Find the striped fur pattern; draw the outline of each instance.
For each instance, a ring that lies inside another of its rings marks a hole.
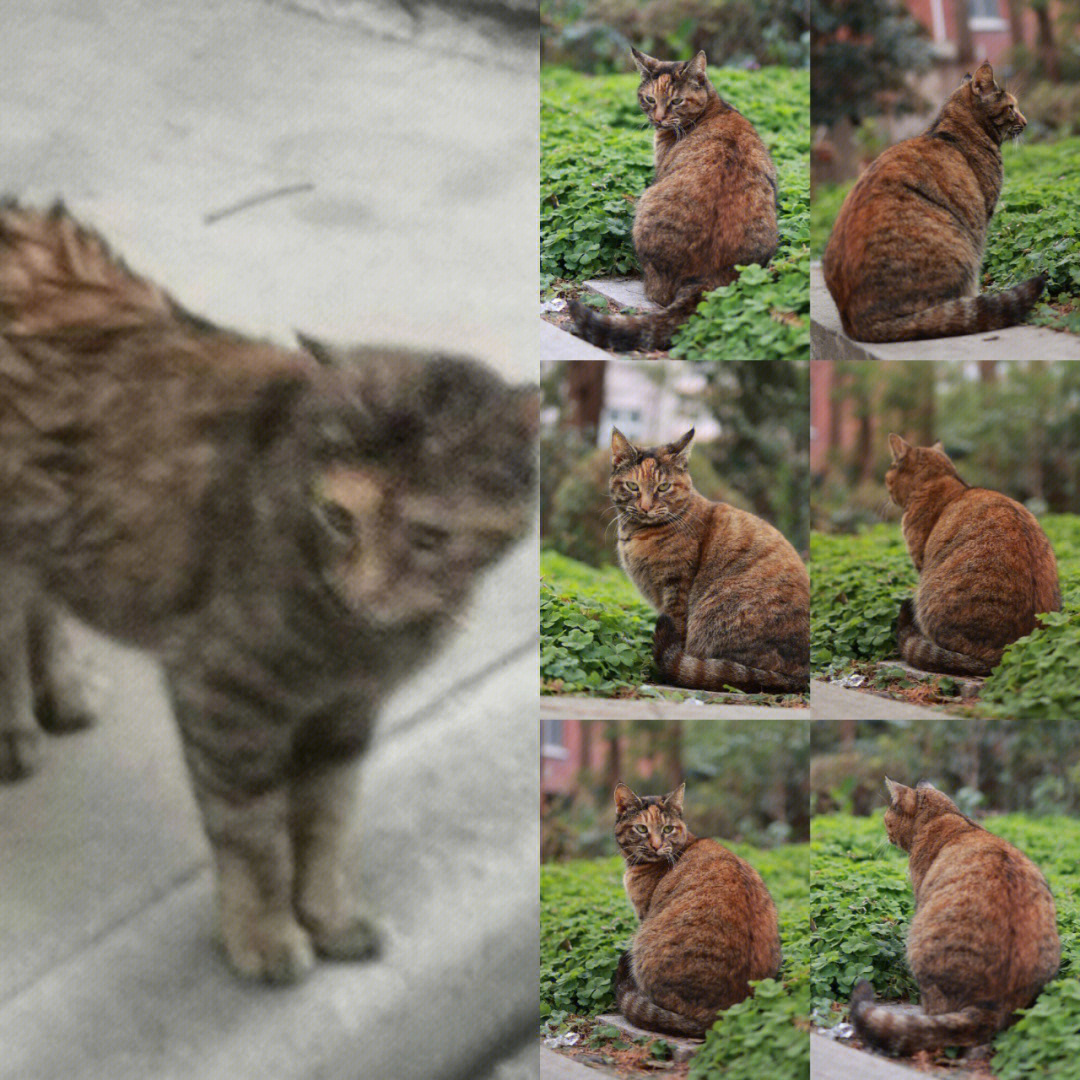
[[[809,677],[809,580],[806,568],[790,543],[774,527],[749,513],[705,499],[694,490],[687,468],[693,429],[674,442],[660,447],[636,447],[615,428],[612,434],[612,471],[608,489],[619,514],[618,555],[625,572],[659,614],[654,636],[654,660],[664,681],[689,688],[784,693],[805,691]]]
[[[896,626],[899,652],[908,663],[923,670],[965,675],[987,675],[1000,662],[1004,648],[1039,626],[1038,615],[1062,607],[1056,562],[1052,546],[1034,516],[1023,506],[1002,494],[965,485],[941,445],[915,448],[893,433],[889,439],[894,466],[886,473],[886,485],[893,501],[903,509],[902,529],[907,547],[920,576],[916,597],[902,603]]]
[[[986,234],[1003,183],[1002,142],[1021,133],[1027,123],[1013,96],[997,86],[991,65],[984,63],[953,92],[926,133],[886,149],[862,175],[844,200],[822,259],[825,282],[837,305],[845,332],[858,340],[877,342],[923,339],[984,332],[1017,324],[1030,311],[1046,284],[1042,274],[1001,293],[979,295],[979,280]]]
[[[191,777],[216,862],[224,944],[233,968],[244,975],[289,982],[311,967],[314,952],[341,958],[366,956],[375,942],[364,908],[346,889],[357,768],[381,700],[432,654],[465,603],[472,581],[532,524],[537,393],[513,386],[473,361],[386,349],[336,350],[307,341],[305,351],[277,348],[168,313],[164,296],[106,259],[102,243],[60,214],[27,215],[27,230],[52,225],[63,242],[7,246],[0,255],[0,280],[20,280],[10,261],[30,249],[34,271],[57,295],[25,315],[7,308],[0,334],[0,748],[9,775],[22,771],[33,748],[36,679],[50,680],[51,654],[34,627],[39,613],[62,608],[117,640],[148,649],[162,661]],[[121,299],[84,324],[83,298],[102,277]],[[65,275],[71,275],[73,313],[60,301]],[[20,233],[7,210],[7,234]]]
[[[900,1056],[947,1046],[980,1046],[1012,1022],[1014,1011],[1028,1007],[1059,968],[1060,948],[1054,901],[1042,873],[1022,852],[963,815],[949,798],[924,781],[915,789],[886,779],[891,802],[884,819],[889,840],[909,853],[909,871],[917,908],[908,933],[907,951],[910,968],[920,988],[920,1009],[875,1004],[871,986],[864,981],[855,986],[850,1009],[852,1022],[860,1039],[891,1054]]]
[[[751,995],[750,981],[776,976],[781,964],[781,946],[774,904],[758,872],[715,840],[695,838],[683,820],[684,785],[665,796],[638,796],[622,783],[615,790],[616,817],[615,837],[626,864],[624,886],[640,923],[629,950],[621,957],[612,984],[621,1013],[632,1022],[648,1030],[702,1038],[721,1011]]]
[[[737,280],[736,265],[767,264],[778,246],[776,170],[768,152],[751,123],[721,97],[708,79],[704,51],[688,62],[663,62],[632,49],[633,60],[641,76],[637,100],[654,129],[655,179],[638,200],[632,239],[643,272],[645,296],[665,310],[640,316],[603,316],[580,304],[570,305],[576,333],[596,345],[623,350],[666,348],[675,330],[693,313],[704,293]]]

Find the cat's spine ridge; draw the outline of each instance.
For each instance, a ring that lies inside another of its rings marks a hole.
[[[594,345],[619,351],[654,350],[667,348],[676,329],[694,313],[705,291],[701,286],[691,286],[680,291],[670,305],[660,311],[639,315],[607,315],[599,314],[578,301],[570,301],[568,307],[577,335]]]
[[[613,979],[613,987],[620,1012],[627,1020],[643,1028],[668,1034],[699,1038],[703,1037],[708,1029],[706,1025],[692,1018],[661,1007],[654,1002],[637,986],[633,976],[631,954],[623,952]]]
[[[50,333],[75,326],[110,328],[140,326],[188,317],[163,289],[131,272],[109,249],[100,236],[78,224],[59,201],[48,211],[26,209],[9,199],[0,204],[0,331],[13,335]]]
[[[683,649],[673,621],[668,615],[661,615],[657,620],[653,646],[654,661],[665,679],[673,684],[693,689],[722,691],[726,686],[741,689],[753,689],[759,692],[791,693],[805,691],[808,683],[807,678],[773,670],[750,667],[734,661],[716,658],[705,659],[691,656]]]
[[[905,316],[871,320],[857,320],[850,326],[849,334],[857,340],[869,342],[889,342],[953,336],[1003,329],[1020,323],[1034,305],[1046,285],[1046,274],[1040,274],[1004,291],[957,298]]]
[[[877,1004],[870,983],[861,979],[854,988],[850,1003],[850,1016],[857,1035],[864,1041],[894,1056],[908,1056],[920,1050],[951,1046],[966,1046],[979,1045],[989,1040],[1002,1025],[1000,1009],[987,1005],[971,1005],[957,1011],[931,1015],[922,1011]]]

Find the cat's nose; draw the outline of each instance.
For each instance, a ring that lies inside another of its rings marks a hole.
[[[658,105],[655,110],[653,116],[654,122],[658,124],[662,122],[665,116],[665,111],[664,107]]]
[[[1027,123],[1026,117],[1017,109],[1016,116],[1016,124],[1020,130],[1026,127]]]

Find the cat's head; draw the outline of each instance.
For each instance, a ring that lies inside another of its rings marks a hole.
[[[913,491],[935,480],[946,476],[959,478],[956,468],[945,452],[941,441],[930,447],[914,447],[896,434],[889,434],[889,445],[892,456],[892,467],[887,471],[885,479],[887,489],[893,502],[901,508],[905,507]]]
[[[485,366],[469,360],[386,349],[335,350],[304,339],[304,346],[333,371],[314,415],[309,417],[316,461],[312,498],[328,566],[327,577],[348,607],[370,623],[390,629],[453,614],[465,598],[476,574],[530,530],[535,512],[536,439],[540,396],[535,387],[510,385]]]
[[[929,823],[944,815],[952,814],[962,816],[957,806],[946,796],[927,781],[921,781],[915,789],[896,782],[886,777],[885,782],[890,798],[890,804],[884,815],[886,831],[890,842],[905,851],[909,851],[918,832]]]
[[[714,92],[706,74],[706,56],[703,51],[687,62],[664,62],[648,56],[632,48],[633,60],[642,78],[638,91],[639,104],[654,127],[669,129],[681,134],[697,122]]]
[[[674,442],[661,447],[641,448],[633,446],[618,429],[612,429],[612,470],[609,482],[609,491],[613,502],[621,515],[639,524],[659,524],[681,517],[694,493],[688,470],[690,445],[694,435],[693,428]]]
[[[979,124],[999,145],[1009,138],[1018,136],[1026,127],[1027,121],[1020,111],[1015,97],[997,85],[991,65],[984,61],[973,74],[966,74],[960,86],[952,95],[949,104],[955,103],[970,112]]]
[[[620,782],[615,789],[614,798],[616,810],[615,837],[621,852],[628,865],[665,861],[674,863],[690,840],[691,835],[683,820],[683,802],[685,783],[665,796],[638,796],[628,787]]]

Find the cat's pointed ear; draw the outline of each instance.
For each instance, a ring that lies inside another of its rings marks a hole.
[[[930,781],[926,780],[920,780],[917,785],[917,789],[927,789],[937,791],[936,787]]]
[[[614,793],[614,798],[617,814],[620,816],[630,810],[641,806],[641,802],[637,795],[627,786],[620,782],[616,787]]]
[[[659,61],[641,52],[635,48],[631,46],[631,52],[634,63],[637,69],[642,76],[647,78],[653,76],[659,64]]]
[[[981,98],[986,99],[998,93],[998,88],[995,82],[993,70],[990,64],[985,61],[975,71],[972,81],[972,87],[975,93]]]
[[[917,798],[915,790],[907,786],[891,780],[886,776],[885,781],[890,797],[890,806],[908,815],[914,814],[916,810]]]
[[[333,348],[299,331],[294,331],[295,337],[302,348],[314,358],[317,362],[326,367],[335,368],[340,366],[340,359]]]
[[[885,785],[889,793],[891,803],[895,804],[904,789],[904,785],[899,784],[886,776],[885,779]]]
[[[687,62],[682,71],[683,76],[700,81],[706,77],[706,69],[707,61],[705,51],[699,51],[693,59]]]
[[[633,446],[619,430],[613,427],[611,440],[612,462],[614,467],[618,467],[634,459],[636,452]]]
[[[667,452],[675,458],[678,465],[685,468],[688,462],[690,451],[690,447],[695,434],[695,429],[692,428],[681,437],[668,445]]]
[[[944,454],[946,453],[944,445],[942,441],[938,439],[933,445],[930,449]]]
[[[890,433],[889,438],[889,446],[893,463],[896,464],[910,451],[911,447],[904,439],[894,433]]]
[[[966,73],[963,77],[961,81],[961,86],[964,86],[972,82],[972,77],[971,73]]]
[[[681,816],[683,813],[684,804],[685,782],[676,789],[665,796],[663,801],[665,806]]]

